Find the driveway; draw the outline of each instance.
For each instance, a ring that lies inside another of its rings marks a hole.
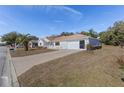
[[[47,62],[51,60],[57,59],[57,58],[69,55],[70,54],[71,54],[81,51],[79,50],[57,50],[59,51],[54,51],[52,52],[39,54],[33,55],[22,57],[14,57],[12,58],[15,68],[16,68],[17,76],[21,75],[23,73],[28,70],[35,65],[36,65]]]

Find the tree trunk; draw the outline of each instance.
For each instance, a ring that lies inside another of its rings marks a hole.
[[[24,50],[27,51],[28,51],[28,43],[25,43],[24,46]]]

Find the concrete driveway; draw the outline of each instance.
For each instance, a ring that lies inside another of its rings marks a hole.
[[[12,58],[15,68],[16,68],[17,76],[21,75],[23,73],[28,70],[35,65],[36,65],[47,62],[51,60],[53,60],[61,57],[66,56],[70,54],[71,54],[81,51],[79,50],[60,50],[56,51],[45,53],[33,55],[22,57],[16,57]]]

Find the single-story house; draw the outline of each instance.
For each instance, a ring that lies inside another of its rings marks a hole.
[[[94,47],[101,46],[101,42],[97,39],[96,38],[92,38],[92,37],[80,34],[73,34],[75,35],[65,36],[60,36],[55,38],[49,39],[51,38],[45,38],[39,39],[38,44],[39,47],[45,47],[55,49],[78,49],[87,50],[87,45],[89,44],[93,46]]]
[[[47,38],[40,38],[38,41],[38,47],[49,47],[51,40]]]
[[[38,40],[32,40],[30,41],[29,42],[29,46],[30,48],[34,48],[38,47]]]

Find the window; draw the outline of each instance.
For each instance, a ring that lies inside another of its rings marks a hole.
[[[80,42],[80,49],[84,49],[85,47],[85,42],[86,41],[82,40]]]
[[[50,46],[53,46],[54,45],[51,41],[50,44]]]
[[[58,46],[60,45],[60,42],[55,42],[55,45]]]

